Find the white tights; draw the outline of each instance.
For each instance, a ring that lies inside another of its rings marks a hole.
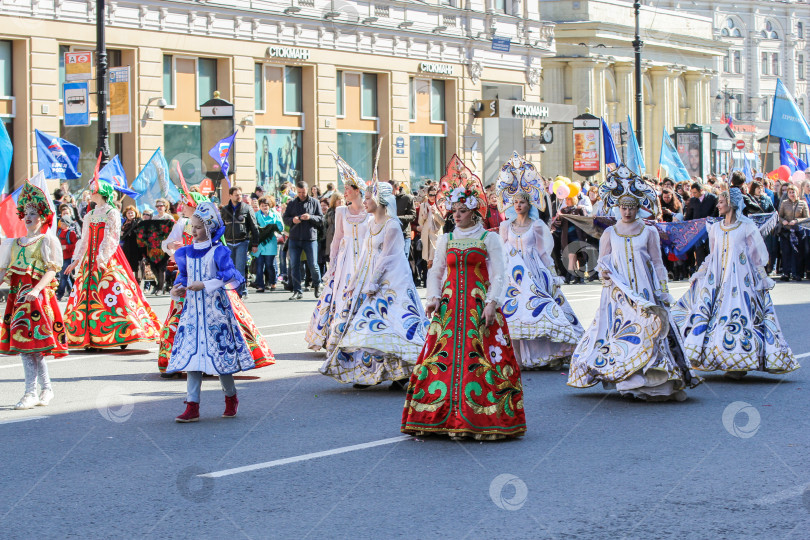
[[[47,365],[43,354],[38,353],[26,353],[21,355],[24,369],[25,379],[25,394],[29,394],[36,395],[37,387],[37,382],[39,382],[40,388],[43,390],[51,388],[51,382],[48,373]]]

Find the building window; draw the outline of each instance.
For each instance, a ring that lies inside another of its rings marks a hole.
[[[60,45],[58,55],[59,53],[59,77],[60,89],[63,88],[65,81],[65,53],[70,52],[70,47],[65,45]]]
[[[409,77],[409,121],[416,121],[416,96],[415,81],[414,77]]]
[[[799,80],[804,80],[805,78],[805,74],[804,57],[803,55],[799,55],[797,61],[797,76]]]
[[[418,189],[428,180],[439,181],[445,172],[445,158],[446,138],[442,136],[410,136],[410,183],[411,189]]]
[[[175,106],[174,76],[173,56],[169,55],[163,55],[163,98],[166,102],[168,106]]]
[[[264,68],[263,64],[257,63],[254,67],[254,107],[255,111],[264,111],[265,109],[264,99],[265,93],[265,89]]]
[[[729,53],[727,53],[723,58],[723,72],[728,73],[731,71],[730,68],[730,62]]]
[[[798,39],[804,39],[804,27],[802,22],[798,22],[797,25],[797,35]]]
[[[98,135],[98,122],[95,118],[91,118],[91,126],[64,126],[64,120],[60,121],[60,128],[59,137],[69,141],[82,149],[77,169],[81,174],[80,178],[67,181],[70,191],[76,193],[86,188],[89,179],[93,178],[97,157],[95,151]],[[109,139],[110,153],[111,157],[119,154],[122,147],[122,134],[110,134]],[[121,160],[125,165],[127,157],[122,155]]]
[[[764,75],[768,75],[769,73],[769,63],[768,54],[762,51],[761,56],[761,74]]]
[[[284,95],[284,113],[302,113],[302,68],[297,66],[285,66],[285,72]]]
[[[183,124],[170,124],[164,123],[164,152],[170,171],[170,176],[179,186],[179,179],[176,172],[177,165],[179,164],[184,177],[189,185],[199,184],[205,177],[205,173],[202,169],[202,163],[199,159],[201,155],[201,144],[200,125],[191,123]]]
[[[336,115],[339,117],[345,117],[345,95],[344,90],[343,71],[338,70],[336,73]]]
[[[774,26],[771,21],[767,21],[764,28],[761,32],[761,36],[766,39],[770,39],[777,40],[779,39],[778,33],[774,30]]]
[[[445,81],[435,79],[431,81],[431,122],[443,122],[446,120],[445,113]]]
[[[13,95],[12,74],[12,41],[0,41],[0,96],[5,97]]]
[[[493,2],[494,10],[498,12],[504,13],[508,13],[507,8],[507,0],[494,0]]]
[[[779,76],[780,74],[780,70],[779,57],[778,53],[774,53],[771,58],[771,65],[772,63],[771,73],[772,75]]]
[[[733,51],[732,55],[733,59],[733,72],[737,74],[742,73],[742,60],[741,51]]]
[[[769,106],[770,102],[768,99],[764,99],[766,100],[763,100],[761,106],[761,110],[762,120],[764,121],[768,121],[769,119]]]
[[[741,30],[737,26],[733,19],[730,18],[726,20],[726,25],[721,31],[721,36],[726,37],[742,37]]]
[[[213,98],[213,94],[217,87],[217,60],[208,58],[199,58],[197,67],[198,75],[197,88],[198,86],[198,106]]]
[[[375,118],[378,116],[377,111],[377,75],[365,73],[362,76],[361,116],[367,118]]]
[[[344,132],[337,132],[337,152],[358,174],[363,180],[372,178],[374,156],[377,146],[378,135],[374,133]],[[342,181],[338,181],[338,189],[342,192],[343,187]]]

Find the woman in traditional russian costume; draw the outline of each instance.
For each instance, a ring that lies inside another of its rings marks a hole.
[[[160,336],[160,322],[146,301],[119,243],[121,228],[121,216],[113,204],[114,187],[106,181],[94,179],[91,198],[96,207],[84,217],[82,235],[75,249],[73,263],[65,270],[68,274],[78,267],[74,288],[67,302],[65,320],[70,348],[102,348],[122,347],[139,341],[157,341]]]
[[[198,204],[209,201],[208,197],[200,193],[188,191],[184,186],[183,192],[184,197],[181,203],[181,214],[172,229],[168,237],[163,241],[161,246],[163,250],[172,260],[177,249],[192,244],[191,227],[191,218]],[[173,297],[171,301],[168,314],[161,330],[159,343],[158,366],[162,378],[172,378],[181,374],[166,374],[165,371],[168,364],[174,338],[182,309],[183,299]]]
[[[55,296],[57,285],[55,277],[62,265],[62,249],[58,238],[48,230],[54,217],[54,211],[48,201],[48,195],[27,180],[17,200],[17,215],[25,222],[26,236],[19,238],[5,240],[0,248],[0,281],[8,282],[10,287],[3,319],[0,325],[0,355],[21,355],[25,377],[25,393],[14,408],[19,410],[48,405],[54,396],[46,362],[45,356],[63,357],[68,353],[63,317]],[[37,395],[37,382],[41,390]]]
[[[544,209],[545,201],[542,182],[535,168],[515,153],[502,167],[497,186],[499,203],[504,209],[507,220],[500,224],[499,233],[505,247],[506,259],[507,287],[502,311],[507,322],[516,357],[522,369],[549,367],[555,370],[567,363],[583,333],[582,327],[559,287],[564,279],[556,275],[550,254],[554,246],[552,235],[548,227],[539,217],[539,211]]]
[[[216,206],[208,201],[198,205],[191,219],[193,244],[178,249],[174,254],[178,269],[178,276],[172,289],[172,296],[185,298],[166,373],[187,372],[187,388],[186,411],[175,419],[182,423],[198,421],[201,386],[203,374],[218,375],[225,397],[226,408],[222,416],[228,418],[237,416],[238,400],[233,374],[274,363],[274,357],[265,340],[257,330],[238,294],[234,290],[245,280],[234,266],[229,249],[220,242],[225,226]]]
[[[455,438],[472,437],[479,441],[522,436],[526,429],[520,368],[514,356],[508,328],[501,311],[505,286],[504,249],[499,235],[484,230],[482,223],[487,206],[480,180],[454,154],[440,185],[444,191],[444,205],[453,212],[455,231],[439,237],[432,266],[428,274],[426,315],[432,316],[425,345],[421,352],[408,386],[401,427],[402,432],[410,434],[442,434]]]
[[[750,371],[762,371],[772,373],[786,373],[800,368],[781,330],[769,291],[775,286],[765,270],[769,257],[766,246],[758,228],[751,219],[743,215],[744,201],[739,188],[732,188],[727,192],[721,192],[718,197],[718,211],[723,219],[708,226],[710,253],[699,269],[691,278],[689,291],[673,306],[673,315],[683,341],[687,358],[695,369],[703,371],[722,370],[730,378],[740,378]]]
[[[392,389],[404,389],[423,346],[428,322],[414,284],[407,257],[404,252],[404,242],[400,223],[396,213],[396,202],[390,184],[375,182],[365,195],[364,206],[373,217],[359,259],[359,268],[346,290],[360,293],[353,294],[349,308],[336,325],[335,344],[319,371],[344,383],[354,383],[355,388],[363,388],[392,380]]]
[[[333,152],[339,175],[344,185],[344,194],[347,205],[338,207],[335,212],[335,233],[330,247],[329,268],[326,275],[322,281],[325,285],[313,312],[305,338],[309,348],[313,350],[326,349],[327,355],[332,352],[336,339],[329,336],[335,331],[335,317],[348,309],[352,299],[352,292],[347,289],[359,269],[360,253],[364,245],[368,234],[370,217],[363,206],[363,183],[355,171],[341,158]]]
[[[605,206],[620,208],[621,220],[605,230],[601,237],[599,259],[596,268],[603,280],[600,304],[593,321],[575,350],[571,360],[568,383],[571,387],[586,388],[601,382],[605,388],[616,388],[621,394],[651,401],[686,400],[685,389],[696,385],[700,380],[691,371],[685,359],[679,335],[671,319],[669,306],[674,301],[668,291],[667,274],[661,258],[660,238],[656,229],[637,218],[640,208],[650,215],[656,215],[657,197],[655,191],[623,165],[610,173],[600,189]]]

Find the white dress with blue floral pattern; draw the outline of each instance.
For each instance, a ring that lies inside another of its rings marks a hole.
[[[768,252],[761,234],[754,223],[737,221],[729,226],[720,221],[709,226],[710,255],[695,275],[689,290],[672,308],[673,317],[683,339],[686,356],[695,369],[706,371],[764,371],[774,373],[783,373],[796,370],[799,366],[781,331],[768,288],[770,279],[763,279],[758,270],[768,262]]]
[[[569,386],[584,388],[602,382],[605,388],[616,388],[620,393],[651,400],[686,399],[684,388],[695,385],[701,380],[688,368],[678,334],[674,327],[669,310],[661,299],[669,296],[662,291],[659,278],[667,276],[661,257],[659,236],[655,227],[642,225],[638,234],[620,234],[614,226],[608,227],[600,239],[600,255],[597,271],[609,270],[611,279],[606,280],[602,289],[599,311],[572,356],[568,381]]]
[[[413,282],[411,270],[404,252],[404,240],[398,219],[392,218],[381,226],[371,221],[367,239],[359,260],[358,272],[346,290],[354,292],[350,302],[343,311],[335,316],[335,331],[330,334],[327,345],[328,357],[320,369],[321,374],[330,376],[341,382],[368,385],[409,378],[426,338],[426,330],[429,323]]]
[[[512,219],[500,224],[500,236],[504,243],[508,276],[505,301],[501,309],[507,322],[516,357],[522,368],[536,368],[560,363],[570,357],[583,334],[583,328],[556,283],[557,278],[550,270],[554,265],[549,253],[554,244],[551,233],[545,223],[538,219],[522,232],[518,232]]]

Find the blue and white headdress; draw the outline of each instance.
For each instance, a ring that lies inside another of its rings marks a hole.
[[[532,219],[539,219],[539,211],[545,211],[546,203],[543,187],[543,181],[535,167],[514,151],[512,157],[501,167],[496,186],[496,190],[501,208],[508,219],[514,219],[517,215],[514,207],[515,199],[520,198],[528,201],[530,206],[529,215]]]
[[[729,205],[735,209],[735,215],[737,220],[741,222],[752,222],[751,218],[742,214],[745,207],[744,197],[740,189],[736,187],[731,187],[727,193],[727,198]]]
[[[376,204],[384,206],[389,216],[393,218],[397,218],[397,213],[396,200],[394,195],[392,186],[389,183],[376,181],[371,186],[371,196]]]
[[[605,208],[612,208],[622,206],[637,206],[640,210],[638,218],[646,218],[657,215],[658,207],[658,197],[653,187],[649,185],[640,177],[623,164],[608,173],[606,180],[600,187],[599,191]]]
[[[225,232],[225,226],[218,209],[216,205],[210,202],[201,202],[197,207],[193,215],[202,221],[208,233],[209,238],[213,244],[217,243]]]

